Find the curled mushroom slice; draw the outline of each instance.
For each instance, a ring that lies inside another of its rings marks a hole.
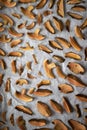
[[[21,130],[26,130],[26,123],[22,116],[19,116],[16,121],[17,124],[20,129]]]
[[[71,126],[73,130],[86,130],[86,126],[75,120],[71,119],[68,121]]]
[[[13,112],[10,116],[10,121],[11,125],[15,126],[14,125],[14,115]]]
[[[25,27],[26,25],[26,21],[22,23],[17,26],[19,30],[20,29],[21,29]]]
[[[55,26],[58,31],[62,31],[64,27],[63,22],[59,19],[57,17],[53,17],[53,21]]]
[[[5,88],[5,92],[10,92],[11,84],[10,78],[8,78],[6,82]]]
[[[50,10],[53,6],[55,2],[54,0],[49,0],[48,8],[49,6]]]
[[[1,12],[0,16],[4,21],[5,24],[8,24],[9,23],[12,27],[14,23],[13,20],[6,14],[2,14]]]
[[[51,105],[55,112],[61,113],[62,114],[63,113],[63,109],[61,105],[57,102],[51,99],[50,102]]]
[[[5,6],[9,8],[14,8],[12,7],[16,6],[16,2],[8,1],[9,0],[3,1],[5,0],[0,0],[1,3]]]
[[[56,39],[62,46],[66,48],[70,48],[71,45],[70,44],[67,40],[61,37],[56,37]]]
[[[43,15],[46,16],[51,15],[53,12],[49,10],[47,10],[43,12]]]
[[[55,124],[54,130],[60,130],[58,129],[63,130],[69,130],[67,126],[60,120],[58,119],[56,119],[51,122],[54,124]]]
[[[11,41],[11,38],[7,38],[7,36],[3,34],[0,36],[0,42],[5,43],[7,43]]]
[[[13,40],[10,45],[11,47],[12,48],[20,44],[21,44],[22,40],[20,39],[16,39],[18,40]]]
[[[51,81],[50,83],[50,80],[42,80],[37,84],[37,88],[39,88],[44,85],[50,85]]]
[[[63,48],[55,41],[50,40],[49,43],[50,46],[55,49],[63,50]]]
[[[66,28],[67,31],[70,32],[70,21],[71,20],[67,19],[65,24]]]
[[[43,63],[43,65],[46,75],[50,78],[55,78],[54,74],[52,73],[52,69],[56,67],[55,63],[51,62],[50,64],[49,60],[45,59]]]
[[[44,7],[47,1],[48,0],[42,0],[36,5],[36,9],[40,9]]]
[[[52,53],[53,51],[46,46],[41,44],[38,45],[39,50],[41,50],[47,53]]]
[[[35,19],[36,15],[32,12],[34,8],[34,6],[30,5],[30,6],[26,8],[22,7],[21,6],[21,10],[23,14],[31,19]]]
[[[83,102],[87,102],[87,95],[79,94],[77,94],[76,97],[77,99]]]
[[[21,78],[17,80],[16,81],[16,85],[21,85],[28,84],[28,81],[25,79]]]
[[[67,113],[71,113],[72,111],[72,107],[69,101],[66,97],[63,97],[63,103],[64,109],[65,109]]]
[[[32,115],[33,113],[31,109],[26,107],[22,105],[17,105],[15,108],[19,111],[21,111],[27,114]]]
[[[27,33],[30,38],[34,40],[41,40],[45,39],[45,36],[41,34],[38,33],[40,33],[40,29],[35,29],[37,30],[33,33],[29,32]]]
[[[76,6],[73,6],[71,9],[74,11],[81,12],[86,11],[86,8],[84,6],[80,5]]]
[[[53,55],[53,58],[59,62],[62,63],[66,60],[62,57],[57,55]]]
[[[71,85],[69,85],[65,83],[66,84],[59,84],[58,87],[60,91],[66,94],[69,93],[73,92],[74,90]]]
[[[19,57],[21,57],[23,54],[21,52],[17,51],[13,51],[13,52],[8,53],[8,56]]]
[[[12,13],[12,17],[13,16],[19,19],[21,18],[21,15],[17,13]]]
[[[79,4],[84,1],[82,0],[67,0],[67,4]]]
[[[11,68],[13,73],[16,73],[17,71],[16,64],[16,60],[13,60],[11,63]]]
[[[74,37],[70,37],[70,43],[73,48],[77,51],[81,51],[82,48],[78,43]]]
[[[25,102],[31,102],[33,99],[33,97],[26,95],[21,94],[20,92],[16,91],[15,94],[16,98],[17,98]]]
[[[2,59],[0,59],[0,65],[3,70],[6,69],[6,64],[4,60]]]
[[[38,101],[37,104],[37,108],[39,113],[44,116],[46,117],[50,117],[52,114],[51,110],[48,105],[40,101]]]
[[[67,66],[70,70],[76,74],[82,74],[86,71],[85,70],[83,67],[83,65],[82,67],[79,63],[73,62],[69,62]]]
[[[75,108],[77,113],[76,114],[78,118],[81,117],[81,111],[78,103],[77,105],[76,103]]]
[[[79,78],[74,75],[70,74],[68,74],[66,78],[70,83],[71,84],[75,85],[77,87],[82,87],[82,88],[87,86],[86,84],[82,82]]]
[[[47,89],[39,89],[35,91],[32,93],[36,96],[42,96],[43,97],[48,96],[52,94],[52,91]]]
[[[33,22],[25,27],[27,28],[25,29],[28,29],[29,30],[34,28],[36,24],[37,23]]]
[[[40,25],[42,22],[42,17],[43,19],[42,14],[39,13],[37,16],[37,23]]]
[[[12,36],[18,37],[22,37],[24,34],[23,33],[19,33],[13,28],[9,28],[8,31]]]
[[[24,3],[29,3],[37,1],[35,0],[19,0],[19,2]]]
[[[81,39],[85,39],[81,29],[79,26],[75,26],[74,31],[75,31],[75,35],[79,38]]]
[[[65,79],[66,78],[66,74],[63,73],[61,67],[57,65],[56,68],[57,73],[59,77]]]
[[[57,4],[58,7],[57,12],[59,16],[64,17],[65,14],[64,9],[65,11],[64,6],[64,0],[59,0]]]
[[[51,24],[51,23],[48,19],[44,24],[45,28],[51,33],[54,34],[55,32],[55,31],[52,25]]]
[[[87,17],[81,25],[80,28],[83,29],[87,27]]]
[[[33,118],[29,120],[29,123],[33,126],[42,127],[40,126],[44,126],[48,123],[47,122],[45,119],[41,119]]]
[[[34,49],[33,45],[32,48],[28,42],[26,44],[26,47],[20,47],[21,50],[25,51],[29,51]]]
[[[4,75],[0,73],[0,87],[2,85],[3,81],[3,79]]]
[[[65,57],[70,58],[77,60],[81,60],[82,59],[80,55],[73,52],[67,52],[66,54],[65,52]]]
[[[0,48],[0,56],[6,56],[6,52]]]
[[[70,12],[67,12],[68,15],[75,19],[79,20],[83,19],[83,16],[79,14]]]

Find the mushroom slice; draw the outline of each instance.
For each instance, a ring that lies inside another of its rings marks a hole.
[[[32,54],[33,59],[35,64],[38,64],[38,61],[35,54]]]
[[[1,114],[1,117],[4,122],[6,122],[7,118],[6,120],[6,116],[7,112],[5,111],[4,110]]]
[[[73,6],[71,9],[74,11],[81,12],[86,11],[86,8],[84,6],[80,5],[76,6]]]
[[[0,48],[0,56],[6,56],[6,52]]]
[[[47,53],[52,53],[53,51],[46,46],[41,44],[38,45],[39,50],[41,50]]]
[[[85,70],[79,63],[73,62],[69,62],[67,66],[70,70],[76,74],[82,74],[86,71]]]
[[[70,21],[71,20],[67,19],[65,24],[66,28],[67,31],[70,32]]]
[[[57,55],[53,55],[53,58],[59,62],[62,63],[66,60],[62,57]]]
[[[50,117],[52,114],[51,110],[48,105],[40,101],[38,101],[37,104],[37,108],[40,114],[46,117]]]
[[[44,85],[50,85],[51,81],[50,83],[50,80],[42,80],[37,84],[37,88],[39,88]]]
[[[8,78],[6,82],[5,88],[5,92],[10,92],[11,84],[10,78]]]
[[[10,45],[11,47],[12,48],[20,44],[22,41],[21,39],[16,39],[18,40],[13,40]]]
[[[79,94],[77,94],[76,97],[77,99],[83,102],[87,102],[87,95]]]
[[[17,51],[13,51],[13,52],[8,53],[8,56],[19,57],[21,57],[23,54],[21,52]]]
[[[55,17],[53,17],[53,21],[55,26],[58,31],[62,31],[64,27],[63,22],[59,19]]]
[[[19,76],[20,75],[23,73],[24,69],[24,68],[21,64],[18,69]]]
[[[82,87],[82,88],[87,86],[86,84],[82,82],[79,78],[74,75],[70,74],[68,74],[66,78],[70,83],[71,84],[75,85],[77,87]]]
[[[10,116],[10,121],[11,125],[15,126],[14,125],[14,121],[15,123],[14,119],[14,115],[13,112]]]
[[[29,3],[37,1],[35,0],[19,0],[19,2],[24,3]]]
[[[42,127],[40,126],[45,126],[47,123],[45,119],[41,119],[33,118],[29,120],[29,123],[33,126]]]
[[[70,103],[68,99],[65,97],[63,97],[63,103],[64,109],[65,109],[67,113],[71,113],[72,112],[72,108]]]
[[[80,55],[73,52],[67,52],[66,54],[65,52],[65,57],[71,58],[77,60],[81,60],[82,59]]]
[[[63,50],[63,48],[55,41],[50,40],[49,43],[50,46],[55,49]]]
[[[47,1],[48,0],[42,0],[36,5],[36,9],[40,9],[44,7]]]
[[[72,119],[71,119],[68,121],[72,128],[72,129],[77,130],[86,130],[86,129],[85,125],[84,125],[77,121]]]
[[[77,51],[81,51],[82,49],[82,48],[78,43],[74,37],[70,37],[70,43],[73,48]]]
[[[49,0],[48,8],[49,6],[50,10],[53,6],[55,2],[54,0]]]
[[[50,103],[52,107],[55,111],[56,112],[63,114],[61,113],[63,113],[63,109],[61,105],[55,101],[51,99],[50,102]]]
[[[54,124],[55,124],[54,130],[60,130],[58,129],[63,130],[69,130],[67,126],[60,120],[58,119],[56,119],[51,122]]]
[[[33,97],[26,95],[21,94],[20,92],[16,91],[15,94],[16,98],[17,98],[25,102],[31,102],[33,99]]]
[[[21,50],[25,51],[29,51],[34,49],[34,47],[31,47],[29,43],[27,41],[26,46],[27,47],[20,47]]]
[[[60,91],[66,94],[69,93],[73,92],[74,90],[71,85],[69,85],[65,83],[66,84],[59,84],[58,87]]]
[[[4,0],[0,0],[1,3],[5,6],[9,8],[14,8],[12,7],[16,6],[16,2],[12,2],[7,0],[6,1]]]
[[[83,16],[79,14],[70,12],[67,12],[68,15],[75,19],[79,20],[83,19]]]
[[[30,79],[32,79],[36,78],[36,77],[29,73],[27,73],[27,77]]]
[[[30,5],[30,6],[26,8],[22,7],[21,8],[22,13],[26,16],[31,19],[35,19],[36,15],[32,12],[34,8],[34,6]]]
[[[16,121],[17,124],[20,129],[21,130],[26,130],[26,123],[22,116],[19,116]]]
[[[32,62],[28,62],[27,61],[26,66],[28,70],[32,70],[31,66]]]
[[[56,37],[56,39],[62,46],[66,48],[70,48],[71,45],[70,44],[67,40],[61,37]]]
[[[81,39],[85,39],[83,34],[82,31],[79,26],[75,26],[74,31],[75,31],[75,35],[79,38]]]
[[[31,109],[26,107],[22,105],[17,105],[15,108],[19,111],[21,111],[27,114],[32,115],[33,113]]]
[[[19,19],[21,18],[21,15],[17,13],[12,13],[12,17],[13,16]]]
[[[9,23],[12,27],[14,23],[13,20],[6,14],[2,14],[1,12],[0,16],[4,21],[5,24],[8,24]]]
[[[34,28],[36,23],[34,22],[33,21],[30,25],[26,26],[26,29],[30,30]]]
[[[57,4],[58,7],[57,11],[59,16],[64,17],[65,14],[64,9],[65,11],[64,6],[64,0],[59,0]]]
[[[40,25],[42,22],[42,14],[39,13],[37,16],[37,23]]]
[[[85,61],[87,61],[87,46],[85,49]]]
[[[28,84],[28,81],[25,79],[21,78],[16,81],[16,85],[21,85]]]
[[[47,89],[38,89],[38,90],[33,92],[34,95],[37,96],[42,96],[43,97],[48,96],[52,94],[52,91]]]
[[[24,21],[24,22],[18,25],[18,29],[21,29],[25,27],[26,25],[26,21]]]
[[[3,70],[7,69],[6,68],[6,64],[4,60],[2,59],[0,59],[0,65]]]
[[[49,10],[47,10],[43,12],[43,15],[46,16],[51,15],[53,12]]]
[[[3,79],[4,75],[0,73],[0,87],[2,85],[3,81]]]
[[[19,33],[14,29],[10,27],[8,30],[9,33],[13,36],[17,37],[21,37],[25,34],[22,33]]]
[[[67,0],[67,4],[79,4],[83,2],[83,0]]]
[[[82,29],[86,28],[87,26],[87,18],[86,18],[80,27]]]
[[[17,72],[16,64],[16,60],[13,60],[11,63],[12,72],[15,73]]]
[[[45,27],[48,31],[49,32],[53,34],[55,33],[55,31],[52,25],[51,24],[51,23],[48,19],[44,24]]]
[[[43,63],[43,65],[46,75],[50,78],[55,78],[54,74],[52,73],[52,69],[56,67],[55,63],[51,62],[50,64],[49,61],[50,60],[45,59]]]
[[[28,94],[33,94],[35,90],[35,88],[31,88],[28,90]]]
[[[77,105],[76,103],[75,107],[77,114],[78,119],[80,116],[81,118],[81,111],[78,103]]]
[[[63,73],[61,67],[57,65],[56,68],[57,73],[59,77],[65,79],[66,78],[66,74]]]
[[[37,30],[33,33],[29,32],[27,33],[30,38],[34,40],[41,40],[45,39],[45,36],[41,34],[38,33],[40,33],[40,29],[35,29]]]
[[[11,38],[7,38],[7,36],[3,34],[2,34],[0,38],[0,42],[5,43],[7,43],[11,41]]]

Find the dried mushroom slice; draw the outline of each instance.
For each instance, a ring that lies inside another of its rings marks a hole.
[[[65,55],[66,58],[71,58],[77,60],[81,60],[82,58],[80,55],[73,52],[69,52],[65,53]]]
[[[12,39],[10,38],[6,38],[8,37],[4,34],[3,33],[0,37],[0,42],[5,43],[7,43],[11,42]]]
[[[81,29],[79,26],[75,26],[74,31],[75,31],[75,35],[79,38],[81,39],[85,39]]]
[[[83,2],[83,0],[67,0],[67,4],[79,4]]]
[[[45,119],[41,119],[33,118],[29,120],[29,123],[33,126],[42,127],[40,126],[44,126],[48,123],[47,122]]]
[[[55,41],[50,40],[49,43],[50,46],[55,49],[63,50],[63,48]]]
[[[46,16],[53,14],[53,12],[49,10],[47,10],[43,12],[43,15]]]
[[[14,115],[13,112],[10,116],[10,121],[11,125],[13,125],[14,127],[15,123],[14,119]]]
[[[50,64],[49,60],[45,59],[43,63],[43,65],[46,75],[50,78],[55,78],[54,74],[52,73],[52,69],[56,67],[55,63],[51,62]]]
[[[4,122],[6,122],[7,121],[6,116],[7,112],[5,111],[4,110],[1,114],[1,117]]]
[[[52,53],[53,51],[46,46],[41,44],[38,45],[39,50],[41,50],[47,53]]]
[[[77,94],[76,97],[77,99],[83,102],[87,102],[87,95],[79,94]]]
[[[50,103],[55,112],[57,112],[61,114],[63,113],[63,109],[61,105],[57,102],[52,99],[51,98]]]
[[[49,0],[49,2],[48,6],[50,9],[54,6],[55,0]]]
[[[75,120],[71,119],[68,121],[72,128],[72,129],[77,130],[86,130],[86,126]]]
[[[87,26],[87,18],[86,18],[83,23],[82,23],[80,27],[81,29],[85,29]]]
[[[44,24],[45,27],[48,31],[49,32],[53,34],[55,33],[55,30],[53,26],[52,26],[50,21],[48,19]]]
[[[86,11],[86,10],[85,6],[79,5],[78,6],[74,6],[70,9],[74,11],[81,12]]]
[[[65,79],[66,78],[66,74],[62,71],[61,67],[57,65],[56,68],[57,73],[59,77]]]
[[[4,75],[0,73],[0,88],[2,84],[3,83],[3,79]]]
[[[0,56],[6,56],[6,52],[2,49],[0,47]]]
[[[25,27],[26,25],[26,21],[22,22],[24,23],[20,23],[17,27],[19,28],[17,29],[21,29]]]
[[[69,130],[67,126],[60,120],[59,119],[55,119],[51,122],[54,124],[55,124],[54,130]]]
[[[29,73],[27,73],[27,77],[30,79],[32,79],[36,78],[36,77]]]
[[[37,23],[40,25],[42,22],[42,17],[43,19],[42,14],[39,13],[37,16]]]
[[[26,123],[22,116],[19,116],[16,120],[16,122],[18,126],[20,129],[21,130],[26,130]]]
[[[0,27],[0,32],[2,32],[6,29],[4,27]]]
[[[26,26],[26,29],[30,30],[34,28],[36,24],[37,23],[33,22],[32,23]]]
[[[31,71],[32,69],[32,65],[31,67],[32,62],[27,62],[26,65],[27,69]]]
[[[16,2],[14,2],[6,0],[7,1],[3,0],[0,0],[1,3],[5,6],[9,8],[12,8],[16,6]]]
[[[38,62],[37,58],[35,54],[32,54],[33,59],[35,64],[38,64]]]
[[[12,13],[12,17],[13,16],[19,19],[21,18],[21,15],[17,13]]]
[[[70,23],[71,23],[69,19],[67,19],[65,23],[66,29],[69,33],[70,31]]]
[[[21,111],[27,114],[32,115],[33,113],[31,109],[26,107],[22,105],[17,105],[15,108],[19,111]]]
[[[5,92],[10,92],[11,84],[10,78],[8,78],[6,82],[5,88]]]
[[[25,78],[21,78],[17,80],[16,81],[16,85],[22,85],[26,84],[27,85],[29,83],[28,80],[24,79]]]
[[[11,68],[13,73],[15,74],[17,71],[16,64],[16,60],[13,60],[11,63]]]
[[[44,116],[46,117],[50,117],[52,114],[51,110],[48,105],[40,101],[38,101],[37,104],[37,108],[39,113]]]
[[[6,64],[4,60],[2,59],[0,59],[0,65],[3,70],[7,69],[6,68]]]
[[[66,93],[64,94],[70,93],[74,91],[73,87],[71,85],[64,83],[66,84],[59,84],[58,87],[61,92]]]
[[[66,60],[62,57],[57,55],[53,55],[53,58],[59,62],[62,63]]]
[[[13,40],[10,45],[12,49],[14,47],[15,47],[20,44],[21,44],[22,40],[20,39],[15,39],[17,40]]]
[[[82,88],[87,86],[86,84],[81,81],[81,79],[80,79],[74,75],[70,74],[68,74],[66,78],[68,81],[68,83],[69,81],[71,85],[72,84],[76,86],[77,87],[82,87]]]
[[[21,50],[26,51],[30,51],[35,49],[33,48],[35,47],[31,46],[30,45],[27,41],[26,46],[27,47],[20,47]]]
[[[21,57],[23,54],[21,52],[17,51],[13,51],[13,52],[8,53],[8,56],[17,57]]]
[[[35,90],[35,88],[31,88],[28,90],[28,94],[33,94]]]
[[[86,71],[85,70],[82,65],[78,64],[80,63],[73,62],[69,62],[67,66],[73,73],[78,74],[82,74]]]
[[[64,0],[59,0],[57,4],[58,7],[57,12],[59,16],[64,17],[65,14],[64,9],[65,11],[64,4]]]
[[[50,80],[42,80],[37,84],[37,88],[39,88],[44,85],[50,85],[51,84]]]
[[[19,0],[19,2],[23,3],[27,3],[25,4],[35,2],[37,0]]]
[[[40,96],[43,97],[48,96],[52,94],[52,91],[48,89],[39,89],[35,91],[32,93],[36,96]]]
[[[76,103],[75,108],[77,113],[76,114],[78,118],[81,117],[81,111],[78,103],[77,105]]]
[[[40,9],[44,7],[46,4],[47,0],[42,0],[36,5],[36,9]]]
[[[79,20],[83,19],[83,16],[79,14],[70,12],[67,12],[68,15],[75,19]]]
[[[65,109],[67,113],[71,113],[72,111],[72,107],[69,101],[66,97],[63,97],[63,103],[64,109]]]

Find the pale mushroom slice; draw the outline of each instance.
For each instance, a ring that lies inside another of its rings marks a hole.
[[[21,85],[21,86],[25,84],[27,84],[25,85],[29,84],[28,80],[23,78],[19,78],[21,79],[16,80],[16,85]]]
[[[41,13],[40,12],[37,16],[37,23],[40,25],[42,22],[43,17]]]
[[[11,51],[13,52],[10,52],[9,51],[8,56],[17,57],[21,57],[23,55],[22,52],[16,51]]]
[[[54,28],[51,24],[50,20],[47,20],[44,24],[45,27],[48,31],[49,32],[53,34],[55,33],[55,29]]]
[[[78,74],[83,74],[85,71],[84,67],[78,63],[74,62],[69,62],[67,66],[73,73]]]
[[[22,23],[21,23],[17,26],[19,30],[20,29],[21,29],[25,27],[27,22],[25,21]]]
[[[69,93],[73,92],[74,90],[72,86],[68,84],[64,83],[65,84],[61,83],[63,84],[59,84],[58,87],[61,92],[66,94]]]
[[[85,39],[84,34],[82,32],[81,28],[79,26],[75,26],[74,31],[75,31],[75,35],[79,38],[81,39]]]
[[[66,58],[71,58],[77,60],[81,60],[82,58],[80,55],[73,52],[69,52],[65,53],[65,55]]]
[[[50,40],[49,43],[50,46],[55,49],[63,50],[63,49],[56,41]]]
[[[16,122],[18,126],[20,129],[21,130],[26,130],[26,122],[23,117],[24,116],[19,116],[16,120]]]
[[[11,65],[11,69],[14,74],[17,72],[16,64],[16,60],[12,60]]]
[[[71,126],[73,130],[86,130],[86,126],[79,122],[75,120],[71,119],[68,121]]]
[[[38,64],[38,60],[35,54],[32,54],[33,60],[34,60],[34,64]]]
[[[74,75],[70,74],[68,74],[66,78],[68,81],[68,83],[69,81],[71,85],[72,84],[76,86],[77,87],[82,87],[83,88],[87,86],[86,84],[81,81],[81,79],[80,79]]]
[[[48,89],[39,89],[35,91],[32,93],[36,96],[40,96],[43,97],[48,96],[52,94],[52,91]]]
[[[41,50],[47,53],[52,53],[53,51],[45,45],[39,44],[38,46],[39,50]]]
[[[37,108],[39,113],[44,116],[46,117],[50,117],[52,114],[50,107],[46,104],[46,103],[39,101],[37,103]]]
[[[48,123],[47,122],[45,119],[41,119],[33,118],[29,120],[29,123],[33,126],[39,127],[44,126]]]
[[[50,64],[49,60],[45,59],[43,63],[43,65],[46,75],[50,78],[55,78],[54,73],[53,75],[52,69],[56,67],[55,63],[51,62]]]
[[[12,17],[13,16],[16,18],[20,19],[21,17],[21,15],[17,13],[12,13]]]
[[[86,9],[85,6],[79,5],[77,6],[73,6],[71,9],[71,10],[79,12],[83,12],[87,10]]]
[[[12,39],[7,37],[5,34],[2,34],[0,37],[0,42],[5,43],[7,43],[11,42]]]
[[[37,88],[39,88],[44,85],[50,85],[51,84],[50,80],[42,80],[37,84]]]
[[[46,4],[47,0],[40,0],[40,2],[36,5],[36,9],[40,9],[44,7]]]
[[[69,130],[69,129],[62,121],[58,119],[55,119],[51,122],[54,124],[55,124],[54,130]]]
[[[0,0],[1,3],[5,6],[9,8],[12,8],[16,6],[16,2],[12,2],[11,0],[10,1],[8,0],[4,1],[6,0]]]
[[[83,102],[87,102],[87,95],[79,94],[77,94],[76,97],[79,101]]]
[[[65,13],[64,2],[64,0],[59,0],[57,4],[58,7],[57,12],[59,16],[64,17]]]
[[[75,19],[79,20],[83,19],[83,16],[79,14],[71,12],[67,12],[68,15]]]

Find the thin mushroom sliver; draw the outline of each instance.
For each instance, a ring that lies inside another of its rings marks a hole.
[[[32,93],[36,96],[42,96],[43,97],[48,96],[52,94],[52,91],[48,89],[39,89],[35,91]]]
[[[58,87],[60,91],[66,94],[69,93],[73,92],[74,90],[72,86],[68,84],[59,84]]]

